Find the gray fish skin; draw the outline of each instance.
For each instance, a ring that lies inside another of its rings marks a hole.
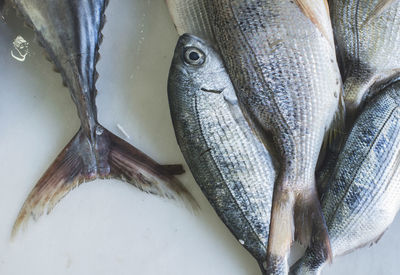
[[[354,118],[357,116],[358,112],[366,98],[380,90],[386,82],[390,82],[399,76],[400,70],[400,1],[394,0],[330,0],[332,22],[334,30],[338,52],[342,62],[346,112]]]
[[[262,269],[265,265],[273,187],[275,179],[275,173],[273,161],[269,153],[264,146],[253,133],[246,121],[239,107],[233,86],[220,57],[210,45],[199,38],[188,35],[182,35],[178,41],[170,70],[168,84],[168,91],[171,114],[178,143],[196,181],[219,216],[235,236],[256,259]],[[185,55],[194,49],[204,55],[204,65],[193,65],[185,59]]]
[[[341,92],[341,78],[337,63],[333,38],[326,1],[254,0],[210,0],[207,5],[209,18],[215,37],[228,72],[236,90],[239,102],[246,115],[259,123],[272,138],[280,157],[281,167],[275,186],[267,260],[269,274],[286,274],[288,270],[287,259],[295,227],[295,238],[307,245],[312,234],[325,243],[327,255],[329,253],[329,241],[320,208],[315,185],[315,167],[325,135],[332,122],[337,111]]]
[[[183,168],[179,166],[162,166],[131,145],[116,136],[100,125],[97,119],[97,113],[95,101],[97,91],[95,85],[97,74],[95,67],[99,57],[98,50],[102,37],[101,30],[105,21],[106,0],[13,0],[12,3],[25,20],[27,24],[33,28],[38,40],[61,75],[65,84],[69,89],[72,99],[76,106],[81,123],[81,128],[75,136],[59,155],[33,189],[26,200],[17,218],[12,232],[13,237],[22,224],[26,223],[30,216],[36,218],[43,214],[44,210],[50,211],[58,201],[74,188],[83,182],[93,180],[97,178],[117,178],[128,182],[147,192],[173,198],[181,197],[196,208],[195,200],[172,174],[181,173]]]
[[[172,19],[179,35],[184,35],[182,34],[189,33],[195,35],[210,42],[214,41],[212,30],[208,17],[207,12],[206,6],[207,2],[206,0],[166,0],[167,5]]]
[[[333,257],[349,253],[356,249],[375,242],[379,239],[393,220],[400,206],[400,81],[386,88],[370,103],[366,107],[357,120],[346,142],[324,192],[321,201],[323,212],[325,216],[331,242]],[[291,274],[319,274],[328,261],[320,253],[318,246],[308,248],[304,256],[292,267]]]

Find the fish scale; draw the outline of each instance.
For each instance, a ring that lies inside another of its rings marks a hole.
[[[170,71],[168,83],[168,92],[171,114],[178,143],[191,171],[196,181],[219,216],[243,246],[255,257],[264,273],[272,197],[273,187],[275,179],[275,165],[268,151],[261,142],[253,133],[240,110],[232,84],[219,56],[210,44],[196,37],[184,34],[178,41]],[[191,65],[182,60],[184,51],[194,47],[203,52],[206,60],[201,66]]]
[[[190,33],[207,40],[212,41],[213,37],[212,30],[206,13],[205,0],[166,0],[166,2],[175,25],[179,34]]]
[[[400,206],[400,87],[400,83],[396,82],[386,88],[366,106],[364,111],[360,115],[349,135],[340,154],[321,199],[322,210],[325,216],[332,247],[333,257],[346,254],[360,247],[376,242],[392,222]],[[319,248],[311,246],[303,257],[292,267],[291,274],[320,274],[322,269],[327,264],[327,259],[319,256]]]
[[[399,77],[400,69],[400,2],[395,0],[331,0],[331,16],[339,55],[342,60],[342,63],[346,109],[351,117],[350,124],[357,115],[365,100],[381,90],[381,86],[391,82]]]
[[[267,260],[268,266],[267,274],[286,274],[288,270],[287,259],[292,239],[292,232],[295,228],[295,237],[307,245],[312,233],[326,246],[326,253],[329,254],[329,243],[315,188],[314,170],[326,132],[330,126],[338,109],[341,92],[341,78],[336,61],[335,49],[326,1],[312,1],[232,0],[209,0],[207,5],[209,20],[223,59],[236,90],[240,106],[249,119],[255,119],[257,124],[261,125],[264,132],[273,139],[273,147],[278,153],[281,167],[275,187]],[[293,222],[293,210],[296,217]]]

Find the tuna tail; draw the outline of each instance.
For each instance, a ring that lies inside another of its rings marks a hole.
[[[35,220],[42,215],[45,210],[49,213],[58,202],[70,191],[84,182],[93,180],[97,178],[116,178],[127,182],[146,192],[169,198],[175,199],[179,197],[191,205],[193,209],[197,209],[198,205],[193,197],[181,183],[170,173],[180,174],[184,171],[180,165],[174,165],[164,166],[160,165],[142,152],[120,138],[98,125],[96,132],[96,146],[92,145],[88,140],[81,129],[70,142],[61,152],[32,190],[21,209],[12,230],[12,237],[14,237],[21,226],[25,226],[31,216]],[[89,154],[92,149],[95,154]]]
[[[267,256],[267,274],[287,274],[289,270],[287,262],[293,237],[293,231],[296,240],[306,245],[311,244],[316,247],[318,246],[321,254],[327,259],[331,260],[331,250],[329,238],[323,215],[319,203],[317,192],[314,190],[308,194],[296,194],[292,191],[283,191],[275,186],[272,207],[270,229]]]

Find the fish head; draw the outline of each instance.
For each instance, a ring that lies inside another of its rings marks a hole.
[[[228,74],[225,69],[222,59],[219,54],[210,43],[195,36],[187,34],[183,34],[179,39],[176,46],[169,76],[169,89],[179,93],[182,95],[193,96],[199,93],[221,94],[225,90],[233,91],[234,90]]]

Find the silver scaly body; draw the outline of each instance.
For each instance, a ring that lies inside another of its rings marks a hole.
[[[382,85],[392,81],[399,76],[400,70],[400,1],[396,0],[331,0],[330,5],[332,22],[334,30],[338,52],[342,62],[344,80],[346,110],[355,117],[358,111],[368,94],[381,90]]]
[[[400,81],[388,87],[370,103],[358,118],[339,156],[338,162],[327,180],[328,184],[321,196],[322,209],[325,216],[332,247],[333,256],[343,255],[363,246],[370,244],[378,240],[393,220],[400,206]],[[292,269],[291,274],[319,274],[327,261],[320,253],[318,247],[310,247],[305,254]]]
[[[266,257],[273,186],[275,179],[275,172],[273,162],[270,155],[264,146],[252,132],[239,107],[233,86],[219,56],[209,44],[193,36],[183,35],[178,42],[169,75],[168,90],[171,113],[177,139],[182,152],[198,184],[222,220],[235,236],[256,259],[262,268]],[[185,62],[185,52],[195,49],[199,54],[204,54],[205,60],[203,65],[190,65]]]
[[[288,270],[287,259],[293,237],[305,244],[309,242],[311,235],[316,236],[326,246],[326,253],[330,254],[329,243],[315,188],[315,169],[323,141],[338,109],[341,92],[341,78],[337,64],[332,30],[326,1],[291,0],[209,0],[206,5],[210,23],[222,56],[237,93],[239,103],[249,120],[256,121],[270,138],[278,155],[281,167],[275,184],[267,261],[269,274],[286,274]]]

